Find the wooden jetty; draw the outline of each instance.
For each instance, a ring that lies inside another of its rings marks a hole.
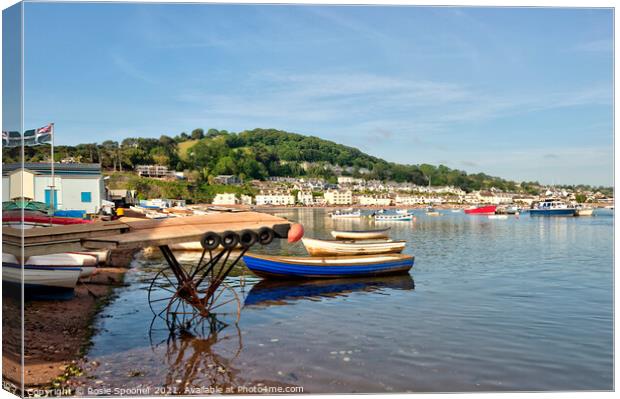
[[[193,241],[200,241],[206,232],[240,231],[246,229],[258,230],[263,227],[271,228],[285,235],[290,225],[288,220],[268,214],[253,212],[227,212],[213,214],[156,220],[131,218],[123,218],[116,221],[98,222],[86,225],[55,226],[46,228],[28,229],[23,230],[9,227],[3,227],[3,251],[21,257],[21,247],[23,243],[25,257],[73,251],[80,251],[92,249],[138,249],[150,246],[158,246]]]

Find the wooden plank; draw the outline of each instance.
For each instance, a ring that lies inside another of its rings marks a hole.
[[[110,249],[116,248],[125,249],[140,247],[157,246],[167,244],[172,244],[193,241],[198,241],[208,232],[212,232],[221,233],[228,230],[235,231],[240,231],[246,229],[256,230],[262,227],[272,227],[276,224],[237,222],[237,223],[215,224],[210,224],[207,226],[198,225],[182,226],[174,226],[163,228],[142,230],[134,232],[109,236],[89,238],[83,240],[82,244],[85,248]]]
[[[284,224],[288,226],[289,222],[285,219],[271,215],[252,212],[245,212],[241,213],[233,213],[206,215],[177,218],[166,220],[152,220],[129,223],[131,232],[97,238],[90,238],[82,240],[82,244],[85,248],[100,249],[104,248],[111,249],[115,248],[124,249],[171,244],[193,241],[198,241],[208,232],[221,233],[228,230],[239,231],[246,229],[258,230],[263,227],[273,228],[275,225]]]

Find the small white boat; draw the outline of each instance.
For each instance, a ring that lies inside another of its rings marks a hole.
[[[581,207],[576,209],[576,216],[592,216],[593,214],[594,209],[593,208]]]
[[[498,214],[494,215],[488,215],[488,219],[492,219],[501,220],[508,219],[508,215],[504,214]]]
[[[412,214],[394,215],[387,215],[385,214],[381,215],[374,215],[375,221],[389,222],[394,221],[412,221],[414,217]]]
[[[25,261],[25,266],[32,266],[45,267],[57,269],[68,268],[81,268],[80,278],[88,277],[92,275],[97,265],[98,261],[96,256],[77,253],[58,253],[60,254],[55,254],[31,256]]]
[[[175,215],[171,214],[162,213],[162,212],[151,211],[147,211],[145,214],[146,217],[150,219],[163,219],[171,217],[175,217]]]
[[[332,236],[337,239],[352,240],[358,240],[381,239],[388,238],[388,232],[391,228],[387,228],[371,230],[351,230],[347,231],[343,230],[334,230],[330,232]]]
[[[409,211],[406,209],[397,209],[396,212],[398,214],[409,214]]]
[[[331,218],[333,219],[354,218],[359,218],[361,217],[361,213],[358,209],[358,211],[344,212],[337,211],[331,214]]]
[[[454,213],[460,213],[461,211],[461,209],[452,209],[451,212]]]
[[[48,266],[26,265],[22,267],[13,255],[3,253],[2,272],[2,276],[3,282],[16,285],[24,284],[24,288],[28,291],[54,291],[58,290],[62,291],[73,290],[76,285],[82,271],[81,267],[54,267]]]
[[[426,214],[428,216],[441,216],[441,215],[438,211],[434,211],[435,210],[431,211],[427,211]]]
[[[311,256],[341,256],[364,255],[394,253],[399,253],[403,251],[407,242],[403,240],[397,241],[383,239],[375,240],[353,240],[349,241],[333,240],[324,240],[308,238],[301,238],[306,249]]]
[[[129,207],[129,209],[135,212],[141,213],[144,214],[147,212],[147,209],[140,206],[133,206],[133,205]]]

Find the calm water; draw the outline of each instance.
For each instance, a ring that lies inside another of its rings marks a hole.
[[[305,392],[421,392],[530,390],[609,390],[613,388],[613,214],[576,218],[531,218],[527,215],[502,221],[444,211],[440,217],[429,217],[418,211],[415,223],[383,223],[392,227],[391,237],[409,240],[406,252],[416,255],[414,268],[409,276],[355,280],[340,280],[317,283],[269,283],[256,278],[239,267],[228,281],[243,302],[238,326],[232,323],[207,339],[183,338],[167,340],[168,334],[157,322],[149,329],[153,316],[148,306],[146,286],[163,261],[138,259],[127,276],[129,286],[117,290],[117,299],[101,313],[96,324],[98,331],[88,356],[90,377],[83,382],[89,387],[149,387],[151,395],[163,387],[181,394],[216,386],[302,386]],[[332,228],[366,228],[371,221],[330,220],[322,210],[293,210],[276,214],[303,223],[309,237],[327,237]],[[305,253],[302,245],[277,242],[266,248],[270,253]],[[195,261],[197,255],[183,255],[182,261]]]

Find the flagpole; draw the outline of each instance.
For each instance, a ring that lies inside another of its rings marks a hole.
[[[50,123],[51,127],[51,179],[52,179],[50,195],[50,201],[52,212],[52,217],[55,210],[55,195],[56,191],[55,186],[55,180],[54,157],[54,123]],[[51,225],[51,218],[50,223]]]

